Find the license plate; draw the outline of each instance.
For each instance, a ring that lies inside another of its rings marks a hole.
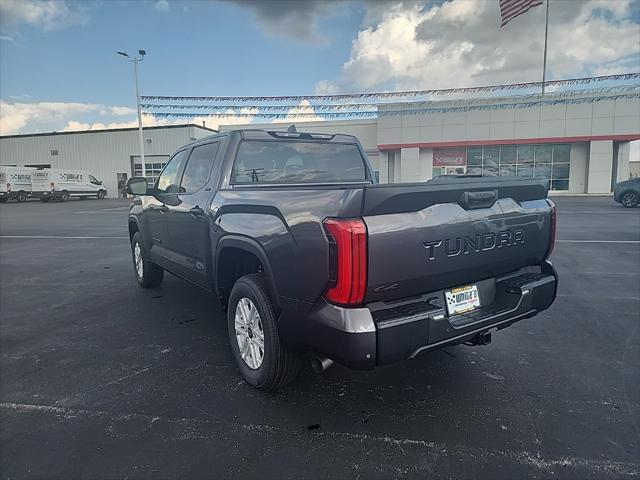
[[[449,315],[453,315],[470,311],[480,306],[480,301],[476,284],[467,286],[459,287],[451,290],[445,291],[445,298]]]

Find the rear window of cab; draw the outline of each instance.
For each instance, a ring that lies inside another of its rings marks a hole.
[[[344,182],[359,182],[368,181],[365,162],[359,149],[355,144],[315,141],[302,141],[244,140],[238,146],[231,179],[231,184],[260,184],[321,183]]]

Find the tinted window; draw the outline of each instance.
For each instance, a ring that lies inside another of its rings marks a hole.
[[[257,183],[291,183],[349,181],[367,181],[364,161],[356,145],[310,141],[243,141],[239,146],[235,162],[232,182],[244,184]]]
[[[203,145],[193,148],[183,175],[181,186],[181,193],[191,194],[202,188],[207,183],[218,148],[219,142],[214,143]]]
[[[157,181],[157,185],[156,188],[159,193],[174,193],[172,194],[179,193],[178,176],[186,159],[187,154],[187,150],[182,150],[173,156],[166,165]]]

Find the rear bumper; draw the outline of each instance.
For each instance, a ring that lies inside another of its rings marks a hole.
[[[468,341],[479,334],[491,330],[504,328],[520,320],[531,317],[548,308],[555,300],[558,280],[557,273],[549,261],[541,266],[523,269],[506,276],[477,282],[483,306],[469,313],[449,316],[444,308],[443,291],[435,292],[405,300],[391,303],[379,303],[360,308],[344,308],[323,302],[314,306],[309,315],[306,338],[308,347],[348,367],[356,369],[369,369],[414,357],[421,353]]]

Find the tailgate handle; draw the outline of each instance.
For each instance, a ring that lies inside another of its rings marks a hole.
[[[492,207],[498,198],[498,190],[483,190],[485,191],[465,192],[463,193],[459,202],[458,202],[464,209],[469,210]]]

